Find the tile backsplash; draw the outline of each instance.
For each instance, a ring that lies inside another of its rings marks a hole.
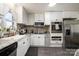
[[[22,28],[23,29],[27,31],[26,33],[32,33],[36,34],[40,33],[41,34],[45,33],[49,33],[49,26],[40,27],[36,27],[32,25],[25,25],[27,26],[20,24],[19,23],[17,27],[19,32]]]

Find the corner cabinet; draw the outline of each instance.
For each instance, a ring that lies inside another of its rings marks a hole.
[[[32,34],[31,37],[31,46],[41,47],[42,45],[42,47],[45,46],[45,35],[43,34]]]

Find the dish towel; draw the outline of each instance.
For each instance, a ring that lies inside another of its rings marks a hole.
[[[59,24],[55,24],[55,26],[56,30],[59,30]]]

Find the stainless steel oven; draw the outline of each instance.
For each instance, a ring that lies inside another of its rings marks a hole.
[[[54,33],[61,33],[62,31],[62,22],[51,22],[51,32]]]

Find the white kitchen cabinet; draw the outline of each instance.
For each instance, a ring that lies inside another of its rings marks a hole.
[[[51,13],[47,12],[45,14],[45,25],[50,25],[50,14]]]
[[[18,56],[24,56],[26,53],[30,45],[30,41],[29,43],[30,40],[26,37],[28,36],[24,37],[19,41],[18,42],[17,55]]]
[[[33,12],[32,14],[31,12],[28,16],[28,20],[27,24],[30,25],[34,25],[35,19]]]
[[[61,22],[62,20],[63,13],[61,12],[50,12],[50,19],[52,22],[56,22],[57,21]]]
[[[78,18],[79,20],[79,12],[73,11],[66,11],[68,12],[63,12],[63,18]]]
[[[50,25],[50,22],[54,22],[59,21],[60,22],[64,20],[62,20],[63,18],[63,12],[45,12],[45,25]]]
[[[45,46],[45,35],[43,34],[32,34],[31,37],[31,46],[37,46],[37,47],[41,46]]]
[[[23,18],[24,19],[22,19],[24,24],[28,25],[28,13],[25,9],[24,7],[23,10],[23,15],[22,13]]]
[[[22,13],[23,13],[23,9],[22,8],[24,7],[20,6],[18,6],[16,7],[17,19],[17,23],[23,23],[23,19],[21,18],[23,18]]]
[[[44,22],[45,18],[44,20],[44,13],[30,13],[28,16],[28,23],[26,24],[30,25],[34,25],[34,22]]]
[[[31,38],[30,40],[30,35],[28,35],[26,36],[27,40],[27,48],[29,48],[31,43],[30,44]]]
[[[29,25],[27,24],[28,22],[28,13],[23,6],[19,5],[20,6],[16,6],[17,19],[17,21],[15,22],[24,24]]]
[[[35,16],[35,22],[44,22],[45,19],[44,14],[45,13],[36,13],[34,14]]]

